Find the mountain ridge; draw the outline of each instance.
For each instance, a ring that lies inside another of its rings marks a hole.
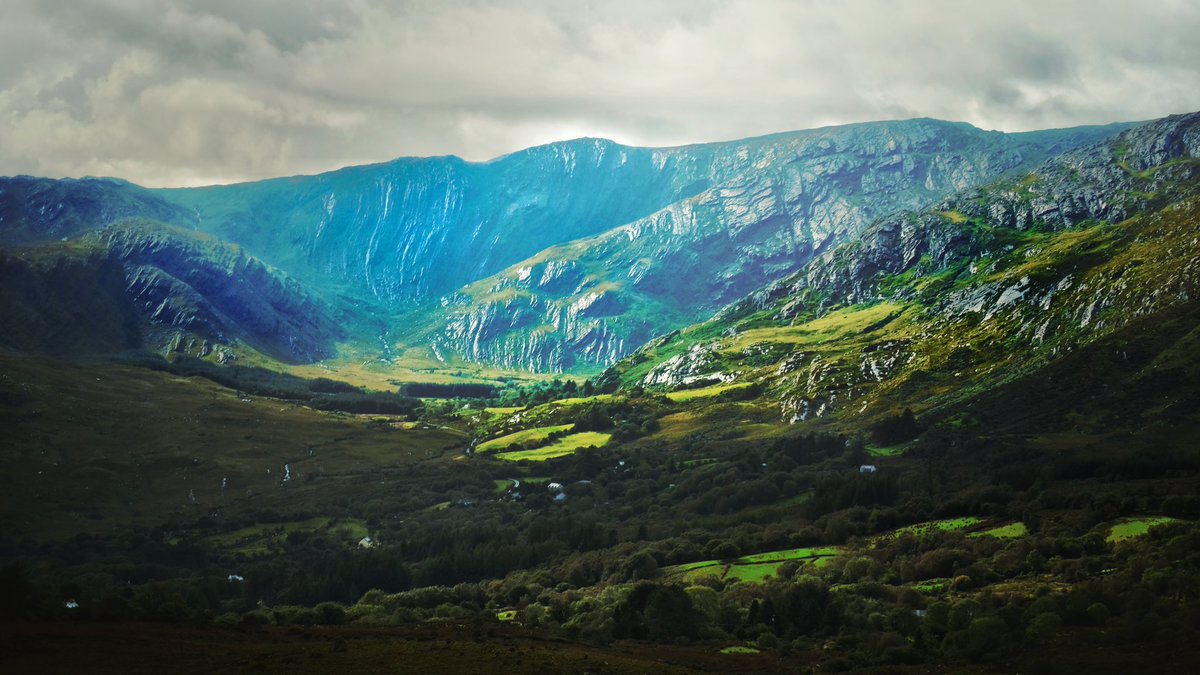
[[[799,273],[772,283],[726,308],[710,320],[652,343],[605,373],[606,386],[694,387],[697,382],[754,382],[768,390],[783,419],[793,423],[828,415],[852,419],[885,413],[903,402],[927,413],[994,388],[1000,382],[1044,367],[1137,321],[1187,305],[1200,295],[1195,228],[1200,212],[1200,113],[1167,118],[1126,131],[1111,141],[1053,158],[1023,178],[1005,179],[958,193],[921,211],[894,213],[875,222],[861,237],[819,257]]]
[[[597,138],[545,144],[476,164],[455,157],[407,158],[324,173],[225,186],[153,190],[102,179],[63,183],[36,179],[0,179],[0,241],[16,244],[81,235],[125,217],[138,216],[218,237],[283,271],[348,318],[348,339],[374,344],[382,323],[396,348],[413,347],[441,360],[444,355],[520,370],[589,371],[608,365],[652,337],[700,319],[764,283],[799,269],[814,255],[855,235],[873,218],[897,209],[916,207],[956,190],[1108,135],[1128,125],[1007,134],[922,118],[829,127],[669,148],[636,148]],[[540,259],[555,268],[543,284],[530,289],[519,271]]]

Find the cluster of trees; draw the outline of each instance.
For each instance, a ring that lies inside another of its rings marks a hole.
[[[63,597],[84,598],[75,618],[174,620],[206,618],[228,626],[327,624],[399,625],[439,618],[490,624],[503,614],[538,632],[601,644],[622,638],[674,643],[750,643],[762,650],[823,652],[826,670],[930,661],[969,662],[1012,651],[1034,649],[1068,632],[1103,630],[1106,642],[1174,642],[1195,638],[1200,609],[1200,527],[1186,523],[1158,528],[1139,540],[1112,546],[1093,533],[1075,537],[1035,534],[1012,542],[942,533],[898,537],[881,546],[855,546],[826,567],[785,564],[775,578],[761,583],[727,582],[710,575],[687,583],[663,576],[655,549],[627,542],[493,580],[424,586],[393,592],[373,588],[343,602],[275,601],[260,609],[254,577],[232,592],[227,581],[214,577],[143,583],[90,600],[78,584],[55,589],[35,584],[20,565],[0,569],[0,608],[7,618],[64,616]],[[389,585],[411,583],[411,579],[386,579],[389,568],[408,569],[369,550],[355,553],[358,564]],[[1023,584],[992,591],[989,583],[999,578],[1027,579]],[[1046,573],[1073,582],[1068,587],[1037,581]]]
[[[608,403],[596,402],[583,405],[573,417],[574,431],[611,431],[616,442],[629,441],[655,431],[659,428],[658,418],[662,413],[661,407],[649,401],[644,401],[634,404],[625,399]]]
[[[870,430],[873,441],[879,446],[888,446],[906,442],[915,438],[923,431],[910,408],[906,408],[902,412],[885,417],[871,426]]]
[[[581,397],[589,397],[597,393],[591,381],[586,379],[581,385],[574,380],[557,378],[552,380],[523,385],[511,385],[496,393],[487,403],[491,405],[503,407],[513,407],[532,406],[566,398]]]
[[[400,394],[413,397],[450,399],[459,398],[475,398],[488,399],[495,396],[496,391],[493,386],[485,384],[459,383],[444,384],[432,383],[399,383]]]
[[[661,398],[644,397],[564,406],[548,424],[574,423],[574,431],[606,430],[625,442],[526,467],[480,461],[414,465],[355,482],[351,497],[318,512],[209,514],[194,520],[42,547],[39,568],[9,565],[0,571],[1,611],[13,618],[56,616],[161,620],[208,617],[229,625],[328,623],[399,624],[442,618],[488,623],[507,611],[532,630],[600,643],[616,640],[744,642],[783,652],[833,645],[846,667],[940,659],[975,659],[1048,640],[1061,631],[1102,627],[1132,639],[1175,638],[1200,615],[1200,532],[1185,524],[1157,530],[1148,538],[1113,548],[1101,526],[1125,514],[1164,513],[1186,517],[1200,516],[1200,498],[1168,484],[1133,494],[1118,484],[1089,483],[1087,489],[1065,490],[1059,481],[1124,476],[1123,458],[1047,462],[1019,442],[928,434],[904,456],[883,461],[875,474],[857,470],[869,458],[864,439],[829,433],[794,433],[769,443],[742,436],[736,423],[746,413],[728,405],[731,425],[711,425],[669,443],[649,434],[672,406]],[[734,583],[707,576],[686,582],[663,570],[673,565],[811,545],[844,545],[846,552],[824,567],[789,562],[767,583]],[[302,520],[317,516],[362,519],[378,545],[365,550],[325,532],[294,532],[254,558],[212,545],[210,535],[260,523]],[[892,528],[937,518],[968,515],[1026,523],[1033,534],[1010,541],[945,533],[867,539]],[[277,387],[315,398],[377,397],[332,380],[272,380],[269,371],[219,369],[245,386]],[[588,396],[588,385],[559,380],[503,390],[490,404],[525,405],[566,396]],[[910,410],[881,421],[870,433],[878,444],[904,442],[920,431]],[[568,500],[560,505],[533,476],[565,484]],[[0,541],[0,560],[30,549]],[[433,405],[451,424],[460,402]],[[496,481],[522,478],[519,498]],[[1190,470],[1193,464],[1163,461],[1155,470]],[[212,364],[184,361],[177,368],[207,371]],[[1018,581],[1005,592],[990,591],[998,581]],[[64,615],[68,597],[81,605]],[[342,479],[312,475],[311,482]]]

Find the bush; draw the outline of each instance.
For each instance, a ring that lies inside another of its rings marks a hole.
[[[334,602],[324,602],[319,604],[314,608],[319,617],[319,623],[323,625],[340,625],[346,623],[346,611],[344,607]]]
[[[267,612],[263,610],[254,610],[243,614],[242,613],[240,621],[243,627],[257,627],[269,625],[272,621],[271,615]]]
[[[1098,626],[1102,626],[1106,624],[1111,616],[1111,612],[1106,605],[1100,602],[1095,602],[1087,607],[1085,613],[1090,623]]]
[[[947,636],[947,645],[951,654],[976,659],[1000,649],[1007,642],[1008,630],[1004,621],[994,616],[989,616],[972,620],[965,630],[954,632]]]
[[[1062,619],[1057,613],[1049,612],[1044,612],[1035,616],[1026,629],[1025,634],[1027,640],[1034,643],[1043,643],[1049,640],[1061,629],[1062,623]]]

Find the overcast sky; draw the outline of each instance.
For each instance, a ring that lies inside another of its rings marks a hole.
[[[968,1],[598,0],[429,1],[339,0],[0,0],[0,175],[118,176],[151,186],[192,185],[307,173],[410,155],[455,154],[478,161],[542,142],[597,135],[636,145],[667,145],[733,138],[847,122],[927,116],[969,122],[986,129],[1021,130],[1152,118],[1200,109],[1200,2],[1193,0]]]

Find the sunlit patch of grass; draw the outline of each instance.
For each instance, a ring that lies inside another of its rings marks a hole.
[[[1124,519],[1113,525],[1107,538],[1108,543],[1115,543],[1142,536],[1148,533],[1150,528],[1179,521],[1175,518],[1160,516],[1158,517],[1145,517]]]
[[[523,406],[518,406],[514,407],[490,407],[484,408],[484,411],[490,415],[497,416],[501,416],[510,415],[525,409]]]
[[[804,560],[823,557],[836,556],[841,552],[837,547],[804,547],[802,548],[790,549],[749,555],[738,558],[736,562],[740,564],[745,563],[780,562],[792,560]]]
[[[538,449],[499,453],[495,457],[507,461],[544,461],[573,454],[580,449],[588,447],[604,447],[611,439],[611,434],[588,431],[562,437],[549,445]]]
[[[698,399],[714,397],[730,391],[741,390],[752,386],[746,383],[730,383],[728,384],[716,385],[702,388],[676,391],[667,393],[666,397],[671,400],[677,402],[684,402]]]
[[[516,610],[505,610],[503,611],[497,612],[496,617],[498,621],[504,622],[508,622],[515,621],[518,614]]]
[[[769,563],[762,563],[730,565],[724,577],[727,581],[750,582],[754,583],[775,577],[782,562],[771,562]]]
[[[980,518],[972,516],[924,522],[899,528],[891,532],[879,535],[878,539],[885,539],[908,534],[920,535],[938,531],[955,531],[975,526],[982,522]]]
[[[909,443],[885,447],[880,447],[869,445],[865,448],[871,456],[878,457],[890,457],[903,455],[908,450],[911,444]]]
[[[570,406],[590,403],[607,402],[612,402],[618,398],[611,394],[600,394],[588,397],[574,397],[559,399],[550,402],[545,405]]]
[[[476,452],[488,452],[505,448],[510,446],[542,441],[554,434],[568,431],[573,428],[574,424],[566,424],[528,429],[516,432],[479,444],[476,448]]]
[[[708,560],[674,566],[664,570],[668,575],[681,573],[686,581],[694,582],[705,576],[712,576],[728,581],[752,583],[760,582],[765,578],[772,578],[776,576],[781,565],[791,560],[822,567],[842,552],[836,547],[804,547],[746,555],[730,561]]]
[[[832,312],[820,318],[795,326],[783,326],[749,329],[737,335],[726,347],[725,352],[739,352],[760,342],[802,345],[806,344],[819,345],[841,340],[862,334],[895,318],[904,310],[903,306],[887,302],[882,302],[867,307],[855,306]]]
[[[756,648],[747,646],[729,646],[731,647],[726,647],[720,650],[720,654],[733,655],[740,655],[761,654],[760,650]]]
[[[1028,531],[1024,523],[1020,522],[1016,522],[970,534],[969,537],[982,537],[987,536],[1002,539],[1018,538],[1027,535]]]

